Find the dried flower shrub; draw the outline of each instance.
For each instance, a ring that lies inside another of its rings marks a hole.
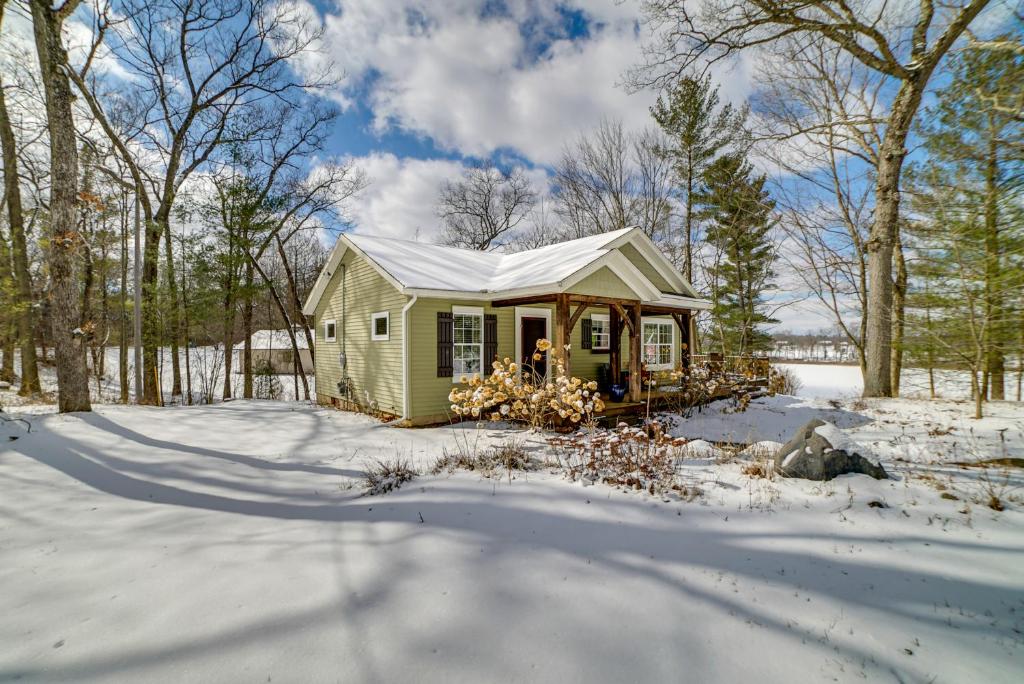
[[[454,387],[450,392],[451,410],[456,416],[523,423],[535,428],[542,428],[568,424],[575,425],[592,421],[595,415],[605,410],[596,382],[567,376],[563,359],[553,353],[553,377],[549,380],[531,368],[524,368],[507,357],[493,362],[491,374],[485,377],[475,375],[471,378],[460,378],[461,386]],[[549,340],[540,339],[533,354],[535,361],[552,348]]]
[[[591,483],[599,482],[616,486],[621,486],[655,495],[674,493],[685,499],[691,498],[687,489],[676,477],[676,463],[687,440],[669,437],[657,421],[642,427],[631,427],[621,422],[614,430],[597,429],[577,432],[571,435],[549,437],[548,442],[559,455],[563,470],[570,480]]]

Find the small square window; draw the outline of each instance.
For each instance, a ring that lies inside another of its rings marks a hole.
[[[389,338],[389,312],[380,312],[371,314],[371,340],[376,341],[387,341]]]
[[[325,320],[323,324],[324,326],[324,337],[325,341],[330,342],[336,341],[336,336],[337,332],[336,327],[336,320]]]

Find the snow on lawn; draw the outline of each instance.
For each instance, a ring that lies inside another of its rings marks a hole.
[[[864,387],[859,366],[852,365],[800,363],[796,364],[779,363],[775,366],[789,370],[803,383],[797,394],[802,397],[816,399],[846,398],[860,396]],[[970,376],[965,370],[934,370],[934,375],[937,397],[955,400],[969,399],[971,395]],[[901,396],[912,398],[930,398],[930,385],[927,371],[922,368],[904,368],[901,374]],[[1008,397],[1014,389],[1012,378],[1008,378],[1005,387]]]
[[[407,430],[386,427],[365,417],[297,404],[239,401],[208,407],[152,408],[105,406],[88,415],[25,415],[32,425],[0,421],[0,651],[0,681],[697,681],[786,680],[1019,681],[1024,624],[1024,519],[1019,502],[998,513],[969,500],[980,484],[973,469],[941,468],[908,442],[880,455],[899,478],[882,482],[850,475],[829,483],[752,479],[740,474],[740,464],[697,458],[682,465],[683,475],[705,492],[691,503],[661,500],[600,485],[585,487],[546,470],[488,480],[468,473],[421,477],[388,495],[361,496],[364,467],[375,455],[403,456],[424,469],[444,451],[469,444],[480,450],[509,438],[510,431],[469,427]],[[843,407],[849,433],[861,442],[905,439],[885,402],[862,413]],[[759,425],[805,417],[800,400],[778,401],[734,417]],[[1018,406],[984,430],[1024,417]],[[930,467],[949,488],[923,478]]]

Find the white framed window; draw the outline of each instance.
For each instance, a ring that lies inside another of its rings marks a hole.
[[[610,317],[606,314],[593,314],[591,317],[591,348],[594,350],[600,350],[605,351],[610,349]]]
[[[371,314],[371,341],[385,341],[389,340],[390,325],[389,320],[389,312],[379,312]]]
[[[335,319],[328,319],[323,321],[323,328],[324,340],[327,342],[335,342],[337,338],[337,323]]]
[[[453,379],[458,380],[462,377],[470,378],[475,374],[483,374],[483,309],[478,307],[463,307],[455,306],[452,308],[453,318]]]
[[[652,319],[642,319],[643,360],[649,370],[659,370],[672,369],[674,362],[674,322],[670,320]]]

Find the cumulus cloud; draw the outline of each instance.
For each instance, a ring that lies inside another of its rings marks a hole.
[[[404,239],[419,239],[426,242],[433,242],[440,233],[440,224],[435,212],[439,189],[445,181],[459,177],[465,168],[461,162],[437,159],[400,158],[391,153],[374,153],[351,160],[366,173],[370,185],[351,201],[350,212],[355,232]]]
[[[481,0],[456,0],[439,4],[414,0],[382,0],[371,3],[340,2],[325,18],[324,49],[341,73],[341,101],[350,102],[357,96],[371,107],[377,132],[394,128],[431,138],[440,148],[482,158],[502,149],[513,149],[535,163],[550,164],[556,161],[564,144],[597,124],[602,117],[621,118],[630,129],[649,124],[648,107],[655,96],[651,93],[629,94],[618,85],[625,68],[639,59],[640,41],[635,4],[604,2],[579,4],[588,21],[587,36],[569,36],[564,29],[565,6],[550,0],[508,2],[501,13],[485,11],[492,5]]]

